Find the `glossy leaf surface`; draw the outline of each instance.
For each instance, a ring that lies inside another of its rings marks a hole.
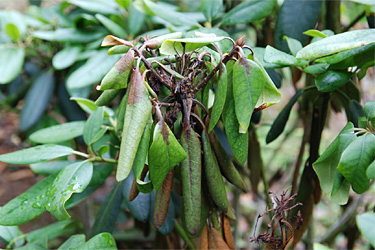
[[[73,139],[83,134],[83,129],[85,125],[85,121],[78,121],[74,122],[71,122],[65,123],[58,125],[53,126],[43,129],[37,131],[33,133],[28,138],[34,142],[46,144],[51,143],[57,143]]]

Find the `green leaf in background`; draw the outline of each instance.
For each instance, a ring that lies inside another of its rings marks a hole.
[[[304,93],[304,89],[299,89],[295,94],[290,100],[286,106],[283,109],[276,118],[272,125],[270,130],[267,135],[266,139],[266,143],[269,143],[276,139],[280,134],[284,131],[286,123],[289,117],[291,110],[293,106],[297,101],[300,96]]]
[[[240,126],[241,133],[245,133],[248,129],[253,111],[258,100],[263,90],[265,81],[264,75],[257,63],[251,60],[244,58],[239,58],[233,67],[233,94],[235,106],[235,110],[236,116]]]
[[[30,164],[45,161],[63,156],[69,155],[73,153],[73,149],[65,146],[56,145],[50,144],[45,144],[47,145],[42,145],[24,149],[10,153],[0,155],[0,161],[13,164]]]
[[[208,21],[215,19],[215,18],[223,9],[223,0],[202,0],[201,3],[201,9],[203,13],[207,20],[210,20]]]
[[[309,29],[311,30],[308,30],[302,33],[309,36],[314,37],[326,38],[328,36],[322,32],[318,30],[313,29]]]
[[[125,38],[127,37],[127,33],[125,32],[124,28],[119,25],[108,18],[100,14],[96,14],[95,17],[102,23],[105,28],[109,30],[111,34],[116,35],[116,36]]]
[[[353,190],[357,193],[362,193],[368,189],[370,182],[366,175],[366,171],[368,167],[372,162],[374,158],[375,150],[375,135],[367,133],[362,136],[358,137],[346,148],[342,154],[338,168],[341,173],[352,185]]]
[[[126,23],[128,32],[130,35],[134,36],[140,32],[145,23],[145,14],[134,7],[134,3],[132,3],[128,11],[129,11],[129,16]]]
[[[259,0],[246,0],[239,4],[235,7],[226,13],[222,16],[221,25],[229,25],[249,23],[258,20],[262,19],[268,16],[271,12],[276,2],[275,0],[269,0],[265,1]]]
[[[84,31],[72,28],[60,28],[53,31],[45,31],[41,30],[35,31],[32,34],[34,37],[49,41],[63,42],[78,43],[85,43],[93,41],[101,38],[106,35],[105,34],[100,32],[95,31]]]
[[[67,2],[76,5],[81,8],[88,11],[95,13],[108,14],[119,14],[119,11],[118,6],[115,1],[111,0],[93,0],[89,1],[85,0],[67,0]]]
[[[298,66],[303,66],[307,64],[308,62],[304,60],[299,60],[295,58],[295,57],[284,52],[276,49],[271,46],[268,45],[265,50],[264,58],[265,62],[282,65],[285,66],[293,66],[291,65]]]
[[[15,238],[23,234],[17,226],[1,226],[0,224],[0,240],[6,245],[7,245]],[[16,247],[20,246],[24,244],[24,238],[21,237],[13,243],[15,246]]]
[[[349,103],[349,115],[348,119],[353,123],[355,127],[359,127],[358,125],[358,121],[359,117],[364,117],[365,115],[364,111],[362,106],[357,100],[351,99]]]
[[[282,5],[277,15],[276,24],[274,34],[274,43],[276,48],[286,52],[288,51],[287,42],[282,38],[285,36],[295,39],[299,41],[304,45],[308,41],[309,37],[303,34],[304,31],[314,28],[317,22],[321,12],[322,0],[311,1],[309,0],[302,0],[298,1],[292,0],[285,0]]]
[[[316,243],[313,243],[313,250],[334,250],[322,244],[318,243],[314,242]]]
[[[367,213],[363,213],[356,216],[356,223],[360,231],[365,238],[369,241],[373,248],[374,246],[375,248],[375,232],[374,228],[375,222],[375,214],[372,212],[365,212]]]
[[[375,179],[375,161],[373,161],[369,166],[366,171],[367,178],[371,179]]]
[[[39,175],[49,175],[57,173],[67,166],[75,162],[73,161],[50,161],[48,162],[43,162],[31,164],[30,165],[31,170],[35,173]]]
[[[57,70],[60,70],[65,69],[73,65],[82,49],[80,46],[67,46],[54,55],[52,59],[52,63],[53,67]]]
[[[0,209],[0,224],[4,226],[11,226],[20,225],[25,223],[33,219],[46,211],[43,205],[47,202],[47,198],[45,194],[48,188],[53,182],[57,174],[51,175],[36,184],[20,195],[10,201],[2,207]]]
[[[375,118],[375,101],[368,101],[364,106],[364,111],[367,118],[367,119],[371,121],[372,120]]]
[[[49,103],[55,87],[55,77],[53,71],[45,71],[38,76],[33,83],[31,87],[27,93],[20,116],[20,130],[25,131],[33,125],[40,119],[47,107]]]
[[[308,45],[298,52],[296,57],[300,59],[314,59],[333,54],[343,51],[360,47],[368,44],[375,43],[375,29],[364,29],[362,30],[358,30],[350,31],[328,37]]]
[[[130,50],[114,65],[104,77],[101,82],[100,86],[96,89],[98,90],[115,89],[122,89],[127,87],[130,74],[132,70],[134,59],[134,51]]]
[[[245,162],[247,158],[248,148],[248,134],[239,133],[240,127],[236,115],[235,108],[235,104],[233,92],[233,79],[234,81],[233,72],[234,64],[231,60],[226,64],[227,68],[227,96],[225,106],[224,105],[223,118],[225,127],[225,131],[228,139],[229,144],[236,158],[241,162]]]
[[[315,84],[317,88],[320,92],[330,92],[335,90],[341,87],[347,83],[350,79],[352,75],[353,74],[349,72],[337,71],[329,70],[322,74],[318,75],[315,79]]]
[[[12,23],[8,23],[7,25],[6,23],[5,30],[8,35],[13,41],[17,41],[20,37],[20,33],[17,27],[17,26]]]
[[[221,78],[219,80],[217,83],[214,102],[211,113],[211,117],[208,131],[211,131],[215,126],[220,118],[221,115],[223,111],[226,99],[227,93],[227,73],[225,65],[223,63],[221,73],[222,74],[217,76]]]
[[[149,150],[148,161],[149,166],[150,178],[156,191],[160,188],[163,183],[165,178],[170,171],[178,164],[187,157],[186,153],[180,144],[177,140],[168,126],[162,119],[156,125],[154,130],[153,141]]]
[[[84,234],[80,234],[78,235],[73,235],[69,237],[69,239],[64,242],[57,250],[67,250],[74,249],[86,243],[85,242],[86,237]]]
[[[185,47],[185,52],[189,52],[213,43],[222,41],[225,37],[200,37],[198,38],[190,38],[174,39],[170,39],[166,40],[162,43],[160,51],[162,54],[169,55],[175,55],[176,51],[181,54],[183,53],[183,43]]]
[[[3,45],[4,46],[0,46],[0,84],[3,84],[8,83],[15,79],[20,73],[24,63],[25,51],[23,48],[19,47],[7,47]]]
[[[125,9],[126,9],[130,6],[131,2],[131,0],[115,0],[117,4]]]
[[[66,221],[57,222],[49,225],[45,227],[35,230],[29,233],[26,237],[27,241],[30,242],[35,242],[39,240],[41,236],[46,237],[48,241],[49,240],[53,239],[61,235],[68,234],[72,234],[79,225],[80,227],[80,223],[77,223],[77,221],[66,220]]]
[[[53,183],[48,189],[46,195],[48,197],[48,201],[45,205],[45,208],[55,217],[60,220],[65,220],[70,218],[70,216],[67,212],[65,208],[65,202],[70,198],[73,193],[81,193],[86,188],[90,181],[93,173],[93,166],[91,162],[84,161],[80,162],[74,163],[64,168],[58,175]]]
[[[82,135],[83,133],[83,129],[85,125],[86,121],[76,121],[74,122],[70,122],[57,125],[53,126],[43,129],[37,131],[33,133],[29,136],[29,139],[34,142],[39,143],[45,144],[52,143],[57,143],[67,141]]]
[[[139,144],[144,130],[151,114],[152,105],[149,99],[149,94],[138,68],[133,72],[130,84],[126,110],[125,115],[124,128],[122,134],[118,166],[116,176],[117,181],[122,181],[127,177],[133,165],[137,150]]]
[[[292,54],[292,55],[296,56],[297,52],[303,48],[303,47],[300,41],[296,40],[296,39],[285,36],[282,38],[287,41],[287,43],[289,50]]]
[[[109,233],[102,233],[93,237],[87,242],[85,244],[78,247],[77,250],[117,250],[117,248],[115,240],[111,234]]]
[[[90,233],[91,237],[99,233],[105,232],[112,233],[114,229],[120,209],[121,203],[123,197],[122,192],[123,187],[123,182],[116,182],[111,191],[107,195],[100,207],[98,214],[96,215],[96,219]]]
[[[103,107],[99,107],[98,109],[91,114],[86,123],[84,127],[83,134],[83,138],[85,142],[88,146],[94,143],[94,139],[99,132],[100,134],[101,127],[103,123],[104,109]]]
[[[80,88],[92,85],[96,83],[101,81],[101,80],[116,62],[120,59],[120,55],[108,56],[106,50],[100,50],[95,53],[92,57],[90,57],[88,61],[72,73],[67,79],[67,88],[69,89]]]

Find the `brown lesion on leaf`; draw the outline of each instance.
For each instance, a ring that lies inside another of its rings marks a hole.
[[[117,70],[120,75],[126,71],[130,71],[132,68],[134,61],[134,52],[131,50],[129,50],[115,65],[115,67]]]

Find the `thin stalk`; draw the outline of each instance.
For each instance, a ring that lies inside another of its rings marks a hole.
[[[343,32],[346,32],[352,27],[360,20],[364,17],[366,16],[366,11],[364,11],[358,15],[353,21],[352,19],[352,22],[345,27],[343,28]]]
[[[192,243],[184,230],[181,226],[177,221],[176,219],[175,222],[175,226],[176,230],[178,233],[182,238],[188,246],[191,249],[195,249],[195,247],[193,243]]]
[[[81,156],[85,158],[89,158],[89,155],[81,152],[79,151],[75,151],[75,149],[72,153],[76,155],[77,155]]]
[[[103,158],[99,156],[94,156],[96,157],[93,157],[89,159],[90,161],[99,162],[103,162],[117,164],[118,162],[117,160],[113,159]]]

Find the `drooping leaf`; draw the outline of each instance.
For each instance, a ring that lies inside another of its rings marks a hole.
[[[26,96],[25,101],[23,107],[21,111],[20,120],[20,130],[24,131],[29,128],[37,122],[40,118],[46,109],[54,90],[55,86],[55,78],[53,72],[47,71],[41,74],[33,83]]]
[[[104,232],[106,233],[101,233],[93,237],[88,241],[84,244],[75,249],[79,250],[104,250],[102,249],[109,250],[117,250],[117,248],[115,240],[111,234]]]
[[[73,153],[73,149],[65,146],[56,145],[50,144],[45,144],[47,145],[42,145],[24,149],[10,153],[0,155],[0,161],[1,161],[13,164],[30,164],[45,161],[63,156],[69,155]]]
[[[97,110],[92,113],[85,124],[83,131],[83,138],[86,144],[86,145],[90,145],[95,142],[94,140],[97,134],[101,132],[101,127],[103,123],[104,109],[103,107],[99,107]]]
[[[125,32],[124,28],[119,25],[110,19],[100,14],[96,14],[95,16],[104,26],[106,28],[113,34],[119,37],[127,37],[127,33]]]
[[[304,31],[314,28],[319,17],[321,11],[322,1],[320,0],[315,1],[303,0],[299,1],[289,0],[285,0],[282,5],[278,13],[277,17],[274,37],[275,47],[285,52],[289,51],[288,50],[287,43],[283,38],[286,34],[287,37],[293,38],[299,41],[304,44],[308,41],[309,37],[303,34]]]
[[[284,52],[276,49],[271,46],[268,45],[265,50],[264,59],[266,62],[274,64],[278,64],[284,66],[293,66],[291,65],[298,66],[303,66],[307,64],[308,62],[304,60],[300,60],[295,58],[295,57]]]
[[[270,130],[267,135],[266,139],[266,143],[269,143],[276,139],[284,130],[285,126],[290,114],[290,112],[293,106],[297,101],[300,96],[304,93],[304,89],[299,89],[296,93],[290,100],[286,106],[284,108],[279,114],[272,125]]]
[[[53,67],[57,70],[60,70],[65,69],[73,65],[82,49],[80,46],[69,46],[64,48],[57,53],[56,53],[52,59],[52,63]]]
[[[43,129],[37,131],[33,133],[29,136],[29,139],[34,142],[39,143],[47,144],[48,143],[57,143],[73,139],[83,134],[83,129],[85,125],[85,121],[78,121],[74,122],[71,122],[65,123],[58,125],[53,126]]]
[[[201,3],[201,9],[203,13],[207,20],[212,20],[222,11],[223,7],[223,0],[202,0]]]
[[[109,192],[101,205],[95,221],[90,233],[91,237],[99,233],[105,232],[112,233],[114,229],[120,209],[121,202],[123,197],[122,192],[123,186],[123,182],[115,183],[115,184],[110,192]]]
[[[23,48],[19,47],[12,47],[0,46],[0,84],[3,84],[8,83],[15,79],[20,73],[24,63],[25,50]]]
[[[258,0],[248,0],[244,1],[228,12],[223,15],[221,21],[222,25],[232,25],[237,24],[248,23],[265,18],[267,16],[270,14],[276,2],[275,0],[266,1]]]
[[[73,161],[50,161],[48,162],[42,162],[31,164],[30,165],[30,169],[35,173],[39,175],[49,175],[57,173],[65,167],[75,162]]]
[[[67,2],[78,6],[83,9],[94,13],[109,14],[119,14],[119,10],[117,5],[115,1],[109,0],[111,1],[101,0],[93,0],[89,2],[85,0],[68,0]]]
[[[148,92],[138,68],[133,72],[130,84],[126,110],[125,115],[124,128],[122,134],[118,166],[116,176],[117,181],[124,180],[128,176],[134,162],[138,146],[150,115],[152,107],[149,97]]]
[[[220,118],[221,115],[223,111],[226,99],[227,93],[227,71],[225,66],[223,63],[221,74],[218,76],[220,77],[218,82],[217,83],[217,87],[216,89],[214,103],[212,109],[208,131],[211,131],[215,126]]]
[[[78,235],[73,235],[62,244],[57,250],[75,249],[76,248],[86,243],[85,242],[86,237],[84,234],[80,234]]]
[[[375,214],[371,212],[365,212],[367,213],[363,213],[356,216],[356,223],[359,229],[362,234],[370,243],[374,248],[375,246],[375,230],[373,230],[373,226],[375,223]]]
[[[172,39],[168,39],[164,41],[161,45],[160,51],[162,54],[169,55],[174,55],[177,53],[175,52],[182,54],[185,47],[185,52],[189,52],[213,43],[222,41],[225,38],[220,36],[218,37],[200,37],[192,38]]]
[[[225,131],[228,139],[229,144],[236,158],[241,162],[245,162],[247,158],[248,148],[248,134],[239,133],[240,127],[236,115],[235,108],[235,104],[233,92],[233,79],[234,81],[233,73],[234,62],[230,61],[226,64],[227,68],[227,83],[228,85],[226,102],[224,107],[223,116],[224,123],[225,127]]]
[[[46,237],[48,241],[49,240],[50,240],[64,234],[69,234],[73,233],[75,229],[75,228],[81,224],[71,220],[67,220],[65,221],[57,222],[49,225],[45,227],[35,230],[29,233],[26,237],[27,241],[30,242],[34,242],[38,241],[41,237]]]
[[[160,188],[163,183],[165,178],[170,171],[179,163],[187,157],[186,153],[180,144],[174,136],[172,132],[168,126],[165,122],[161,120],[156,125],[154,130],[153,141],[150,148],[148,158],[149,168],[150,174],[150,178],[156,191]]]
[[[60,28],[53,31],[41,30],[34,31],[32,34],[33,36],[44,40],[51,41],[61,42],[80,43],[85,43],[93,41],[99,39],[105,35],[104,33],[95,31],[84,31],[72,28]]]
[[[372,162],[374,157],[375,151],[375,135],[367,133],[365,135],[358,137],[346,148],[342,154],[338,168],[341,173],[352,185],[353,190],[358,193],[362,193],[368,189],[370,182],[366,175],[366,171],[368,167]]]
[[[109,104],[110,103],[122,92],[121,89],[107,89],[109,90],[104,90],[100,96],[96,99],[95,104],[97,106],[104,106]]]
[[[54,216],[60,220],[65,220],[70,218],[70,216],[67,212],[65,208],[65,202],[70,198],[73,193],[81,193],[86,188],[90,181],[93,173],[93,166],[91,162],[84,161],[80,162],[74,163],[64,168],[58,175],[53,183],[48,189],[46,193],[48,200],[44,207]]]
[[[33,219],[46,211],[44,205],[47,201],[46,193],[47,189],[53,182],[57,174],[49,176],[36,184],[26,191],[20,195],[10,201],[2,207],[0,209],[0,224],[4,226],[14,226],[23,224]]]
[[[368,44],[375,43],[375,34],[374,29],[364,29],[362,30],[358,30],[350,31],[331,36],[310,44],[305,47],[297,53],[296,57],[300,59],[313,59],[334,54],[339,52],[364,46]]]
[[[174,204],[173,202],[169,202],[168,209],[165,221],[157,230],[164,235],[169,235],[172,231],[174,229],[175,223],[175,209]],[[155,212],[155,200],[156,192],[154,191],[150,193],[151,197],[151,205],[150,220],[153,225],[154,223],[154,216],[153,216]]]
[[[248,129],[253,111],[263,90],[265,81],[264,75],[257,63],[254,62],[254,61],[243,58],[239,58],[233,67],[233,95],[235,106],[235,110],[236,116],[240,126],[241,133],[245,133]]]
[[[324,73],[319,75],[315,78],[315,84],[318,90],[322,92],[330,92],[335,90],[341,87],[349,81],[352,75],[353,74],[349,72],[337,71],[329,70]]]

